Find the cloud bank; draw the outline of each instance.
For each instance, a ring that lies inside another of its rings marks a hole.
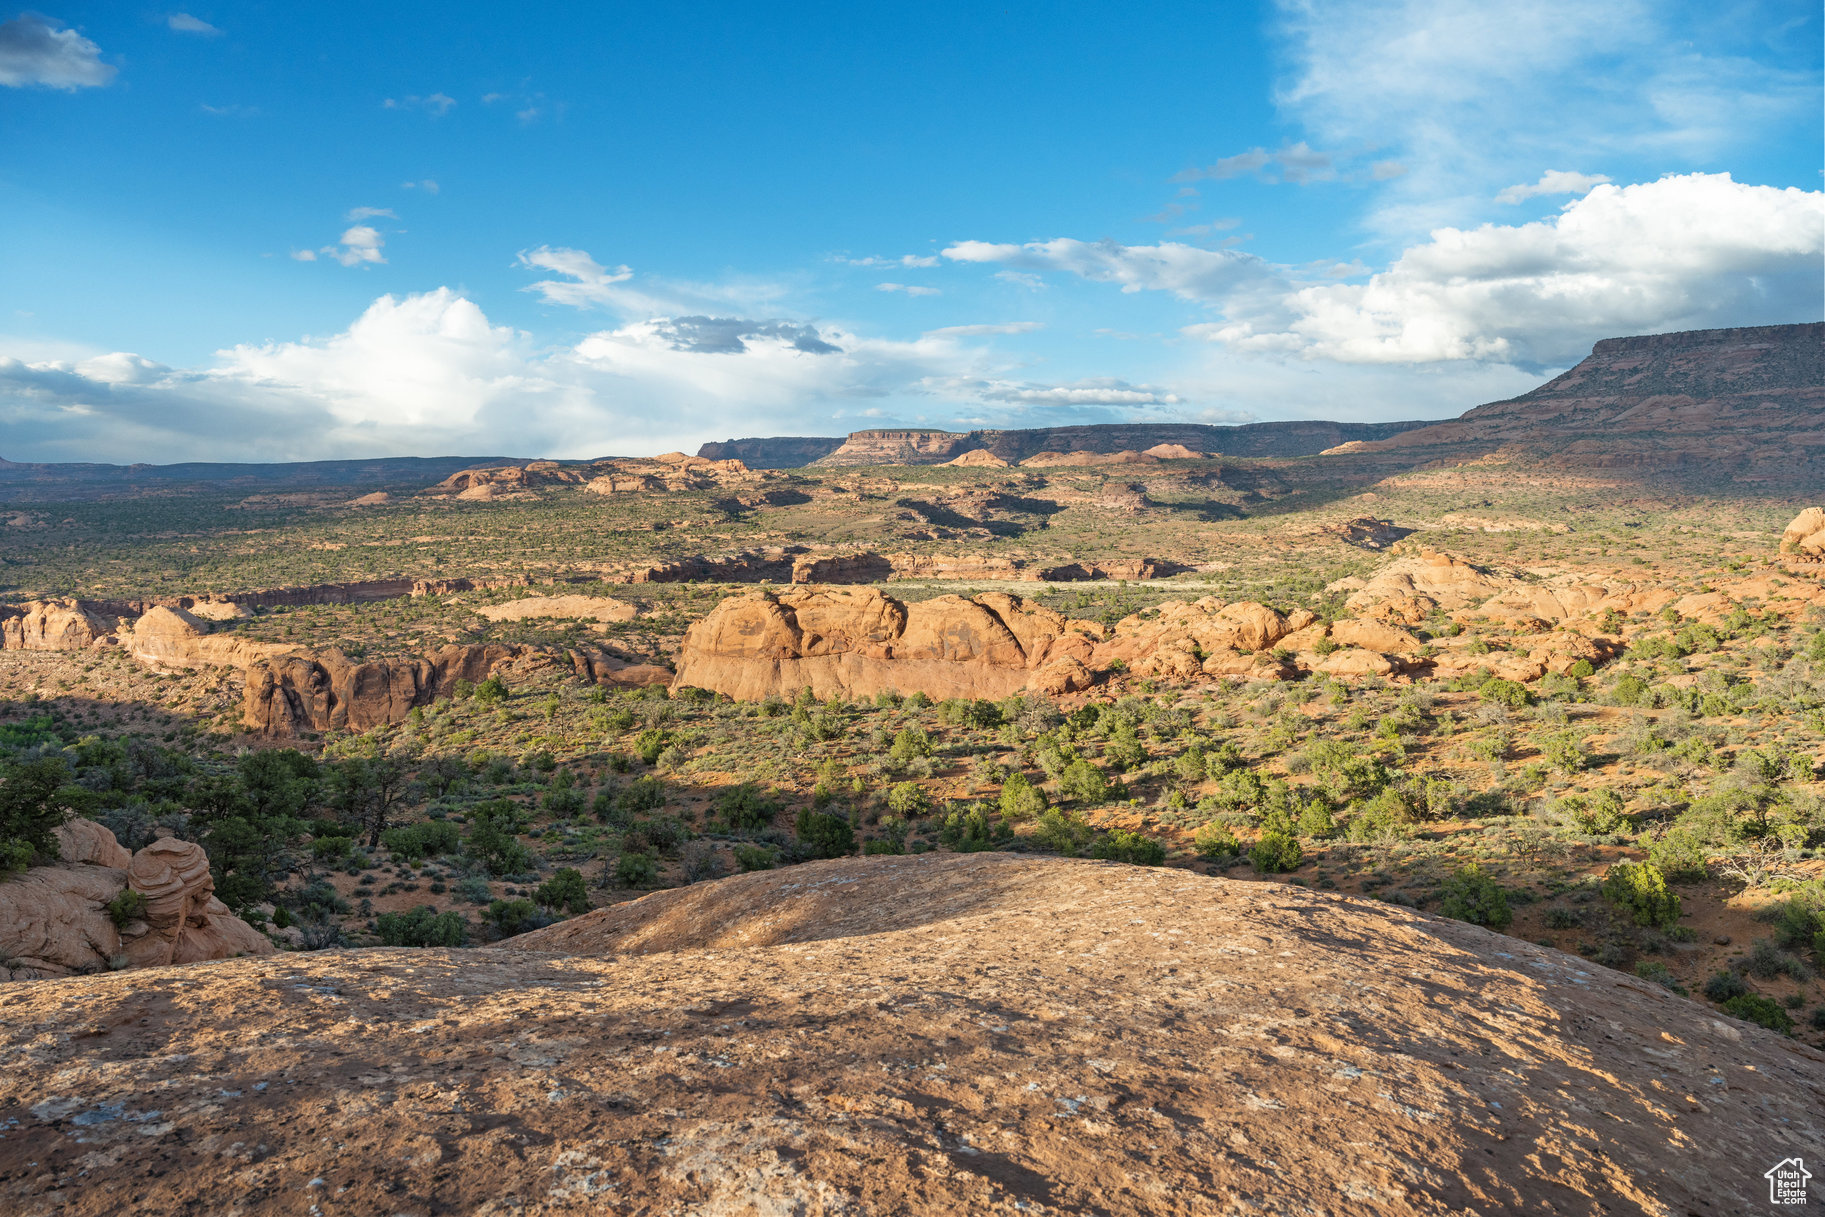
[[[40,87],[71,92],[79,89],[105,86],[116,76],[117,68],[100,62],[100,49],[95,43],[47,18],[29,12],[0,25],[0,85],[13,88]]]

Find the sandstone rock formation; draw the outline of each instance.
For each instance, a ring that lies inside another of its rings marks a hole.
[[[1183,681],[1205,676],[1244,675],[1259,679],[1283,679],[1292,671],[1268,652],[1287,636],[1312,624],[1317,618],[1307,610],[1299,610],[1287,617],[1255,602],[1227,603],[1209,596],[1192,603],[1167,600],[1153,612],[1133,615],[1115,624],[1110,639],[1095,649],[1090,665],[1100,670],[1118,662],[1138,676],[1157,676]]]
[[[1007,468],[1009,463],[986,449],[974,449],[943,463],[948,466],[962,467]]]
[[[80,650],[92,646],[109,635],[118,623],[89,610],[77,600],[31,601],[23,606],[0,606],[0,649],[19,650]]]
[[[366,730],[378,725],[404,722],[413,709],[450,694],[459,679],[476,684],[512,662],[546,667],[557,663],[570,667],[580,679],[604,685],[641,686],[669,683],[673,675],[666,668],[631,662],[593,647],[556,651],[512,645],[452,645],[418,657],[356,662],[336,649],[321,653],[288,652],[254,662],[247,667],[243,699],[242,723],[248,730],[280,737],[304,731]]]
[[[798,589],[728,598],[686,632],[678,659],[676,685],[706,688],[744,701],[791,694],[808,685],[818,697],[867,697],[888,689],[934,697],[1003,697],[1033,685],[1080,684],[1088,674],[1055,662],[1068,658],[1084,663],[1102,631],[1010,595],[989,592],[970,599],[952,594],[907,604],[872,590]]]
[[[1779,546],[1781,553],[1815,561],[1825,560],[1825,510],[1815,506],[1804,509],[1784,529]]]
[[[496,622],[546,618],[591,620],[601,622],[624,622],[633,620],[639,613],[634,605],[612,597],[562,596],[530,597],[478,608],[476,612],[482,617]]]
[[[1641,981],[1544,947],[1376,900],[1106,863],[974,854],[835,860],[664,891],[483,950],[348,949],[20,986],[1,998],[0,1053],[21,1065],[0,1073],[0,1210],[27,1216],[107,1217],[128,1197],[145,1213],[225,1213],[262,1204],[281,1211],[728,1214],[1114,1214],[1155,1217],[1253,1212],[1369,1215],[1763,1212],[1768,1165],[1817,1145],[1825,1102],[1825,1055]]]
[[[282,644],[256,642],[232,634],[212,635],[210,625],[185,609],[154,606],[119,634],[121,645],[134,659],[158,670],[168,670],[209,666],[229,666],[245,670],[249,665],[289,652],[292,648]]]
[[[1162,443],[1143,450],[1142,454],[1160,460],[1199,460],[1206,459],[1207,454],[1189,448],[1182,444],[1174,443]]]
[[[199,845],[166,838],[130,856],[103,825],[79,818],[57,828],[61,857],[56,865],[34,867],[0,883],[0,980],[16,980],[104,970],[272,954],[272,942],[216,901],[207,857]],[[118,927],[107,908],[124,890],[138,893],[145,899],[142,915]]]
[[[1039,454],[1081,452],[1099,454],[1142,451],[1161,446],[1198,454],[1220,452],[1245,457],[1312,455],[1344,443],[1380,440],[1427,424],[1423,422],[1343,423],[1304,420],[1227,426],[1196,424],[1097,424],[1049,428],[955,432],[902,429],[855,432],[846,439],[749,439],[702,445],[699,456],[740,456],[756,467],[795,467],[799,465],[945,464],[967,451],[984,450],[1013,465]],[[821,445],[829,445],[815,457],[810,454]]]

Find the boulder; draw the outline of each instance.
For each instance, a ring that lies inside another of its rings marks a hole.
[[[1334,622],[1330,628],[1330,636],[1342,648],[1357,648],[1385,655],[1394,654],[1409,655],[1417,653],[1422,645],[1417,637],[1402,628],[1369,620],[1344,619]]]
[[[1825,510],[1815,506],[1804,509],[1786,527],[1782,535],[1779,547],[1781,553],[1814,560],[1825,559]]]
[[[62,858],[56,865],[30,868],[20,875],[0,882],[0,979],[21,979],[97,971],[120,966],[153,966],[274,953],[273,943],[215,899],[208,857],[199,845],[170,838],[158,840],[131,856],[104,826],[89,820],[72,820],[57,829]],[[127,889],[146,899],[139,918],[117,928],[108,906]]]

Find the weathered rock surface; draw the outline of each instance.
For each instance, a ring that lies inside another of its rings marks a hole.
[[[274,953],[272,943],[215,899],[207,855],[195,844],[164,838],[129,856],[105,827],[89,820],[72,820],[57,829],[62,858],[56,865],[33,867],[10,879],[0,880],[0,980],[17,980],[100,971],[119,966],[153,966]],[[117,928],[107,908],[126,889],[145,897],[143,916]]]
[[[1009,463],[986,449],[974,449],[943,463],[948,466],[962,467],[1007,468]]]
[[[80,650],[92,646],[109,635],[117,623],[74,600],[32,601],[22,606],[0,606],[0,649],[19,650]]]
[[[665,891],[484,950],[345,950],[18,986],[0,999],[0,1124],[0,1209],[26,1217],[103,1217],[129,1196],[143,1212],[454,1213],[850,1214],[1100,1213],[1152,1217],[1260,1212],[1388,1215],[1762,1212],[1769,1165],[1818,1145],[1825,1102],[1825,1055],[1632,978],[1516,939],[1373,900],[1112,864],[979,854],[838,860]]]
[[[1787,525],[1780,540],[1780,552],[1811,560],[1825,559],[1825,510],[1815,506],[1806,508]]]
[[[789,695],[809,685],[819,697],[865,697],[888,689],[937,697],[1002,697],[1028,687],[1042,668],[1063,657],[1087,660],[1102,631],[1010,595],[989,592],[971,599],[950,595],[905,604],[874,589],[854,590],[826,588],[731,597],[686,632],[678,660],[677,685],[707,688],[741,700],[757,700],[772,694]],[[1061,673],[1054,671],[1039,683],[1058,684]]]
[[[122,646],[136,660],[156,669],[166,670],[204,666],[229,666],[244,670],[252,664],[288,653],[292,648],[283,644],[257,642],[232,634],[212,635],[210,624],[185,609],[153,606],[118,635]]]
[[[498,622],[545,618],[592,620],[600,622],[624,622],[633,620],[639,613],[635,606],[615,598],[574,595],[550,597],[531,597],[478,608],[476,613],[489,620]]]

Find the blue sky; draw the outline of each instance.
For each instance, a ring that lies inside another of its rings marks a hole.
[[[831,434],[881,424],[1032,426],[1096,421],[1442,417],[1531,387],[1611,334],[1815,319],[1821,315],[1821,23],[1817,4],[1290,2],[1251,5],[591,6],[524,12],[483,5],[226,4],[177,10],[90,3],[0,15],[0,453],[11,459],[281,459],[452,452],[569,456],[654,452],[742,434]]]

